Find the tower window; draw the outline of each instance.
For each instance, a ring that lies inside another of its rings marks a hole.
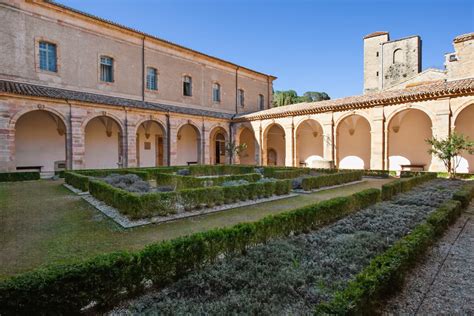
[[[379,52],[376,52],[376,57],[379,57]]]
[[[379,76],[379,72],[377,70],[376,74],[377,78]]]
[[[259,94],[259,109],[262,110],[265,108],[264,100],[264,96],[261,94]]]

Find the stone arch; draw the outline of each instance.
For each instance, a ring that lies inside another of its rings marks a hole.
[[[237,144],[241,144],[245,143],[247,147],[244,151],[241,152],[239,159],[239,163],[245,165],[253,165],[257,164],[256,160],[257,148],[257,141],[255,137],[255,134],[251,128],[252,127],[244,126],[238,130],[237,137],[237,141],[236,139]]]
[[[455,128],[455,123],[460,113],[467,108],[473,105],[474,105],[474,101],[473,100],[469,100],[471,101],[466,102],[456,109],[452,114],[452,123]]]
[[[428,116],[432,123],[436,120],[436,116],[432,111],[425,107],[420,105],[413,105],[409,104],[407,105],[399,106],[396,110],[392,112],[387,116],[386,117],[386,122],[390,122],[394,116],[395,117],[398,113],[408,110],[412,109],[421,111],[422,112]],[[386,132],[388,129],[388,125],[387,123]]]
[[[387,137],[387,146],[388,170],[401,170],[401,165],[423,165],[425,170],[429,170],[432,158],[428,151],[430,147],[425,140],[432,137],[432,121],[429,115],[421,109],[417,108],[406,107],[395,112],[387,118],[387,127],[386,131]]]
[[[201,163],[201,133],[199,129],[196,125],[191,122],[186,122],[188,123],[181,124],[177,131],[177,165],[184,165],[188,164]]]
[[[166,130],[164,126],[159,120],[151,119],[143,119],[137,123],[135,132],[136,138],[136,151],[137,167],[147,167],[162,166],[167,164],[167,153],[168,151]]]
[[[317,167],[317,161],[324,160],[324,152],[323,154],[324,146],[324,137],[322,125],[317,120],[311,119],[305,119],[298,123],[295,130],[295,145],[296,161],[300,166]]]
[[[51,107],[47,106],[38,105],[37,107],[32,107],[24,109],[21,110],[15,113],[10,119],[9,124],[9,128],[14,131],[16,123],[20,117],[21,117],[25,114],[35,111],[45,111],[55,115],[60,118],[62,122],[63,122],[67,129],[67,131],[69,131],[68,124],[66,124],[67,120],[66,116],[64,114],[57,110]]]
[[[370,121],[367,116],[353,113],[351,113],[340,118],[336,125],[336,156],[337,166],[342,169],[370,169],[371,149],[371,126]]]
[[[228,162],[228,154],[225,147],[229,141],[229,137],[227,132],[222,126],[216,126],[211,129],[209,136],[210,160],[210,164],[224,164]]]
[[[18,113],[10,120],[10,124],[13,124],[14,136],[14,148],[12,156],[17,170],[34,169],[38,169],[42,172],[53,172],[59,168],[63,169],[66,167],[67,151],[66,141],[68,130],[68,126],[64,118],[59,112],[44,108],[36,109],[25,110]]]
[[[472,124],[474,123],[474,103],[465,106],[457,113],[454,119],[454,131],[457,133],[462,134],[468,137],[472,141],[474,141],[474,128]],[[474,155],[467,152],[465,152],[456,160],[457,167],[456,171],[462,173],[474,173]]]
[[[125,141],[123,125],[121,123],[117,118],[107,114],[108,115],[96,115],[88,117],[83,121],[84,150],[84,165],[86,169],[120,168],[126,166],[125,159],[126,160],[124,147]]]
[[[264,144],[263,148],[266,153],[266,159],[263,164],[267,164],[270,162],[268,154],[270,154],[272,149],[274,150],[277,158],[274,165],[281,166],[285,166],[286,151],[285,132],[284,128],[280,124],[276,123],[272,123],[265,128],[263,135],[263,140]]]

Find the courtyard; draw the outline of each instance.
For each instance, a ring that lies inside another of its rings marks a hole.
[[[147,244],[220,227],[226,227],[245,222],[252,222],[271,214],[277,214],[295,208],[339,196],[345,196],[367,188],[380,188],[382,184],[392,181],[391,179],[367,179],[360,183],[309,194],[303,194],[296,197],[239,208],[199,217],[194,217],[173,222],[128,229],[124,229],[98,211],[79,196],[71,192],[63,186],[63,180],[49,180],[8,183],[0,183],[0,205],[1,229],[4,233],[0,242],[2,250],[0,254],[0,276],[4,278],[42,266],[55,263],[66,263],[89,258],[99,254],[120,250],[135,250],[144,248]]]

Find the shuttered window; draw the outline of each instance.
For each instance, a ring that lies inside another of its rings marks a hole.
[[[244,107],[245,103],[245,95],[244,90],[240,89],[238,91],[238,102],[239,106]]]
[[[265,108],[264,97],[262,94],[259,94],[259,109],[262,110]]]

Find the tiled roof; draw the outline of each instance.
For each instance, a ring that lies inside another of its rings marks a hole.
[[[63,89],[10,81],[0,80],[0,93],[4,93],[58,99],[108,105],[126,107],[148,109],[163,112],[169,112],[186,114],[190,115],[211,117],[218,118],[231,119],[234,114],[218,112],[178,106],[149,102],[97,94]]]
[[[44,0],[45,3],[53,5],[57,7],[83,16],[89,18],[111,25],[115,27],[121,28],[139,35],[144,36],[185,50],[191,53],[213,59],[220,62],[237,68],[244,69],[251,72],[276,79],[277,77],[256,71],[246,67],[241,66],[223,59],[203,53],[169,41],[150,34],[145,33],[136,29],[111,21],[89,13],[81,11],[76,9],[57,2],[52,0]]]
[[[376,31],[378,32],[374,32],[369,34],[365,36],[364,35],[364,39],[369,39],[367,38],[375,37],[381,35],[388,35],[389,33],[385,31]]]
[[[470,33],[464,34],[458,36],[454,39],[454,43],[457,43],[469,40],[473,40],[474,38],[474,32]]]
[[[382,105],[390,105],[411,102],[416,102],[444,97],[452,97],[462,95],[474,95],[474,78],[451,81],[440,80],[426,84],[421,84],[400,90],[385,91],[378,93],[363,95],[353,96],[337,99],[317,102],[301,103],[277,107],[262,111],[246,114],[237,115],[235,119],[240,121],[249,120],[267,119],[288,116],[303,115],[333,111],[339,111],[377,106]]]

